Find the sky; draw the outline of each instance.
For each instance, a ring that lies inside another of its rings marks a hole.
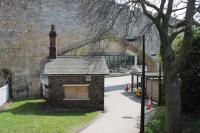
[[[186,7],[186,4],[188,0],[174,0],[173,7],[173,9],[178,9]],[[176,17],[178,19],[183,19],[185,16],[186,9],[183,9],[172,13],[172,17]],[[161,0],[148,0],[149,2],[159,7],[160,6]],[[131,0],[114,0],[117,2],[115,3],[123,4]],[[149,7],[147,7],[147,10],[153,13],[157,13],[155,12],[157,11]],[[165,6],[166,8],[169,0],[167,0]],[[195,18],[199,21],[200,21],[200,18]],[[197,3],[200,4],[200,2]],[[130,3],[129,5],[131,5]],[[130,8],[131,10],[131,7]]]

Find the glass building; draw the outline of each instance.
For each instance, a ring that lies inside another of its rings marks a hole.
[[[128,49],[124,52],[122,52],[122,49],[120,45],[118,44],[114,44],[109,46],[109,49],[103,50],[105,49],[101,50],[99,47],[97,51],[95,51],[96,56],[97,55],[100,55],[104,57],[106,61],[108,67],[110,71],[114,70],[125,69],[131,70],[132,68],[132,66],[141,65],[141,58],[132,51]],[[91,48],[87,45],[80,48],[74,49],[64,54],[67,56],[86,56],[91,54],[90,51]],[[101,52],[102,51],[104,52]]]
[[[141,58],[137,58],[137,56],[129,55],[104,55],[104,57],[107,63],[107,65],[110,70],[114,70],[122,68],[129,69],[131,69],[133,65],[140,65],[141,63]]]

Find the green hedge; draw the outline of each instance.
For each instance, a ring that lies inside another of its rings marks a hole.
[[[193,112],[199,111],[200,109],[199,102],[200,104],[200,29],[198,29],[193,36],[193,40],[191,48],[190,48],[186,63],[182,69],[180,73],[182,78],[182,89],[181,87],[182,92],[181,97],[182,95],[182,110],[184,113]]]

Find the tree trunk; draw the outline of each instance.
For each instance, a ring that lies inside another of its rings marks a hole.
[[[181,82],[179,78],[177,76],[176,72],[173,73],[169,71],[166,71],[164,75],[165,75],[164,80],[165,78],[165,84],[166,90],[165,94],[166,106],[166,115],[165,113],[166,122],[165,127],[166,133],[181,133],[181,99],[180,82]]]
[[[165,98],[165,106],[166,110],[165,119],[165,132],[168,133],[181,133],[181,99],[180,82],[179,78],[177,76],[177,72],[178,70],[175,64],[175,57],[172,48],[169,46],[171,46],[167,37],[163,37],[162,39],[161,37],[161,52],[162,62],[164,74],[164,80]]]

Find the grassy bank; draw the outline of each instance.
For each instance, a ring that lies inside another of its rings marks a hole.
[[[148,122],[145,128],[145,133],[162,133],[164,132],[165,122],[165,112],[164,107],[160,107],[162,108],[158,108],[154,115],[151,119],[149,123]]]
[[[158,108],[156,112],[149,122],[149,124],[148,122],[145,128],[145,133],[164,133],[165,123],[165,111],[164,107],[160,107],[162,108]],[[185,114],[182,114],[182,121],[181,119],[182,125],[182,132],[185,133],[200,133],[200,114],[198,113],[189,113]]]

